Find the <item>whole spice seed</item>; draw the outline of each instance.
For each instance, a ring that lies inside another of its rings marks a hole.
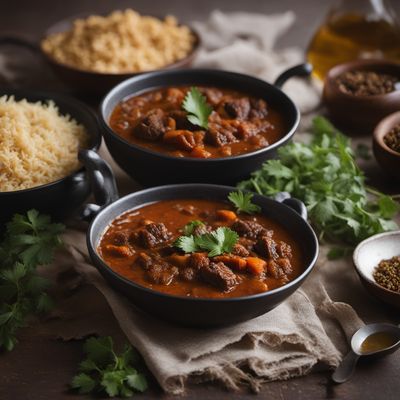
[[[384,142],[388,147],[397,152],[400,153],[400,124],[398,124],[388,133],[383,137]]]
[[[375,281],[381,286],[392,291],[400,293],[400,256],[396,256],[389,259],[381,261],[376,268],[373,274]]]
[[[349,71],[339,76],[336,81],[341,91],[345,93],[357,96],[366,96],[386,94],[396,90],[396,84],[399,80],[397,77],[386,74],[381,74],[374,72],[357,70],[359,71]]]

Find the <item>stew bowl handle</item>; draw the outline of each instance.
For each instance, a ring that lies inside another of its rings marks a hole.
[[[81,149],[78,154],[79,161],[84,165],[91,187],[95,200],[97,204],[90,203],[85,205],[81,213],[81,219],[87,221],[91,221],[101,209],[117,200],[119,197],[116,181],[111,168],[109,164],[105,161],[94,151],[85,149]]]
[[[291,195],[287,192],[279,192],[274,196],[274,200],[275,200],[286,205],[291,208],[300,215],[303,219],[307,221],[308,215],[307,209],[304,203],[298,199],[289,196]]]
[[[288,80],[293,77],[309,77],[314,69],[310,63],[303,63],[298,65],[297,65],[288,69],[279,75],[276,79],[274,83],[274,86],[281,88],[286,82]]]
[[[40,46],[36,43],[29,40],[23,37],[6,35],[4,36],[0,36],[0,46],[3,45],[9,45],[21,47],[25,48],[34,52],[39,53],[41,52]]]

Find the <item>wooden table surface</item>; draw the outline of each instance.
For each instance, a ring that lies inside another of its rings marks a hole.
[[[33,39],[39,38],[43,29],[52,23],[67,16],[89,11],[106,12],[116,8],[133,7],[142,13],[160,14],[172,13],[182,20],[204,19],[212,9],[218,8],[224,11],[237,10],[268,13],[280,12],[291,9],[295,11],[298,17],[294,28],[278,43],[283,46],[296,45],[305,47],[313,31],[333,1],[307,0],[300,2],[294,0],[266,1],[252,0],[243,1],[237,0],[203,0],[199,2],[172,0],[165,2],[161,0],[146,1],[144,0],[130,1],[83,0],[77,1],[72,0],[61,3],[49,0],[26,1],[14,0],[2,4],[0,15],[0,34],[14,33]],[[65,342],[55,339],[39,322],[20,330],[19,343],[13,352],[0,355],[0,400],[62,400],[79,398],[68,390],[68,385],[81,358],[82,341],[77,340]],[[365,400],[388,399],[398,399],[400,390],[400,352],[382,360],[361,362],[352,380],[343,385],[331,385],[328,373],[314,373],[304,377],[283,382],[272,382],[264,385],[259,397],[263,399],[294,399],[298,400],[319,399],[361,399]],[[101,295],[93,288],[86,288],[83,308],[88,306],[92,317],[101,320],[106,334],[111,334],[117,341],[124,341],[123,335],[107,304]],[[189,387],[183,399],[222,400],[226,399],[237,400],[255,398],[253,394],[244,391],[239,393],[228,393],[217,385],[208,384]],[[174,398],[163,393],[153,379],[149,391],[137,397],[141,399],[170,399]],[[367,173],[373,177],[380,174],[374,165]],[[400,5],[396,2],[396,8],[400,10]],[[397,316],[393,313],[393,321]]]

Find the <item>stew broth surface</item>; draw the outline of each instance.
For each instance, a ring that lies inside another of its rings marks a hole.
[[[177,157],[212,158],[227,157],[247,153],[266,147],[282,138],[287,132],[286,124],[283,115],[268,105],[264,100],[236,91],[223,88],[205,87],[198,88],[206,98],[213,111],[208,120],[208,130],[192,124],[187,119],[187,114],[182,107],[182,102],[190,87],[181,86],[152,90],[124,100],[116,106],[110,117],[109,124],[113,131],[129,142],[153,151]]]
[[[239,282],[235,287],[227,291],[209,284],[201,279],[187,281],[181,277],[182,266],[178,266],[179,274],[168,284],[156,283],[138,261],[141,254],[159,257],[167,261],[168,265],[174,265],[169,259],[171,253],[183,255],[185,254],[171,246],[178,236],[183,235],[182,228],[188,223],[194,220],[201,220],[215,229],[219,226],[228,226],[232,224],[220,220],[216,215],[218,210],[234,210],[227,202],[195,199],[171,200],[156,202],[135,210],[129,211],[116,218],[106,230],[100,241],[97,251],[111,269],[120,275],[142,286],[161,292],[173,295],[207,298],[216,298],[237,297],[251,295],[279,287],[294,279],[303,272],[303,262],[300,247],[294,238],[276,222],[262,215],[237,215],[241,221],[254,221],[266,228],[273,230],[273,239],[278,243],[282,241],[290,245],[292,254],[290,261],[291,271],[283,277],[274,277],[268,272],[259,276],[253,275],[246,271],[233,270]],[[159,245],[152,248],[145,248],[137,240],[132,238],[138,230],[142,230],[148,221],[162,222],[168,231],[172,234],[168,240]],[[121,243],[120,233],[131,239],[123,241],[125,246],[127,242],[130,249],[129,254],[122,255],[114,252],[117,244]],[[248,239],[240,238],[245,243],[252,242]],[[251,251],[250,256],[260,256]]]

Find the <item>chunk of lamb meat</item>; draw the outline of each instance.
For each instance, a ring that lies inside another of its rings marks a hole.
[[[197,271],[195,269],[187,267],[187,268],[182,269],[180,272],[180,277],[185,281],[193,281],[195,280],[197,275]]]
[[[238,284],[238,280],[236,275],[222,262],[212,263],[207,267],[201,269],[200,272],[202,279],[206,282],[224,291],[230,291]]]
[[[247,119],[248,116],[251,108],[249,99],[247,97],[243,97],[243,98],[234,99],[227,101],[224,102],[223,106],[226,113],[231,117],[235,119],[243,120]]]
[[[242,245],[238,243],[234,245],[232,250],[232,254],[242,257],[246,257],[249,256],[250,253],[249,253],[248,249],[247,249]]]
[[[245,221],[239,219],[233,223],[231,228],[239,234],[239,236],[255,240],[259,237],[264,236],[270,237],[273,235],[273,231],[267,229],[258,223],[254,221]]]
[[[170,239],[171,233],[167,229],[163,223],[151,223],[146,225],[141,229],[137,232],[137,236],[142,246],[146,248],[152,248]]]
[[[260,99],[256,99],[252,98],[254,99],[250,99],[250,104],[251,108],[249,112],[249,118],[265,118],[268,114],[267,104],[264,100]]]
[[[148,141],[156,141],[165,133],[166,129],[164,112],[160,109],[155,109],[145,117],[141,121],[134,129],[134,133],[136,136]]]
[[[210,263],[210,259],[208,257],[205,253],[192,253],[188,261],[188,266],[196,270],[200,270],[200,269],[208,267]]]
[[[279,258],[279,254],[278,254],[276,242],[270,237],[266,236],[261,236],[257,241],[256,245],[255,246],[255,251],[261,256],[271,259],[277,259]]]
[[[277,250],[279,254],[282,258],[288,258],[288,259],[292,258],[292,250],[290,245],[285,242],[281,241],[279,241],[279,243],[277,245]]]
[[[276,262],[281,268],[285,274],[289,274],[293,272],[292,267],[292,266],[289,259],[287,258],[280,258],[276,260]]]
[[[209,128],[206,133],[205,137],[205,141],[210,144],[219,147],[232,143],[237,142],[237,138],[232,132],[227,129],[223,128],[219,126],[214,126],[213,124],[209,124]]]
[[[120,231],[115,233],[112,239],[113,244],[117,245],[118,246],[127,245],[129,241],[129,236],[128,232],[124,231]]]
[[[284,273],[282,269],[277,263],[277,262],[273,260],[269,260],[267,264],[267,271],[268,275],[276,279],[282,278],[284,275]]]
[[[218,104],[221,100],[223,96],[223,94],[219,89],[213,88],[200,88],[201,93],[207,97],[207,102],[214,106],[218,105]]]
[[[211,226],[207,225],[197,225],[199,226],[195,226],[192,233],[193,233],[194,236],[202,235],[208,233],[212,231],[213,229]]]
[[[151,257],[151,256],[143,252],[137,256],[136,262],[146,270],[146,276],[150,282],[158,284],[168,285],[171,283],[175,276],[177,276],[179,272],[178,268],[175,267],[160,259]]]
[[[147,271],[146,270],[146,275],[148,279],[152,282],[156,284],[169,285],[173,281],[174,277],[178,275],[179,271],[177,267],[171,266],[166,263],[165,264],[159,261],[151,265]]]
[[[181,130],[195,130],[197,129],[196,125],[192,124],[187,118],[187,114],[185,111],[181,110],[174,110],[169,113],[169,117],[173,118],[175,120],[176,124],[176,129]]]

